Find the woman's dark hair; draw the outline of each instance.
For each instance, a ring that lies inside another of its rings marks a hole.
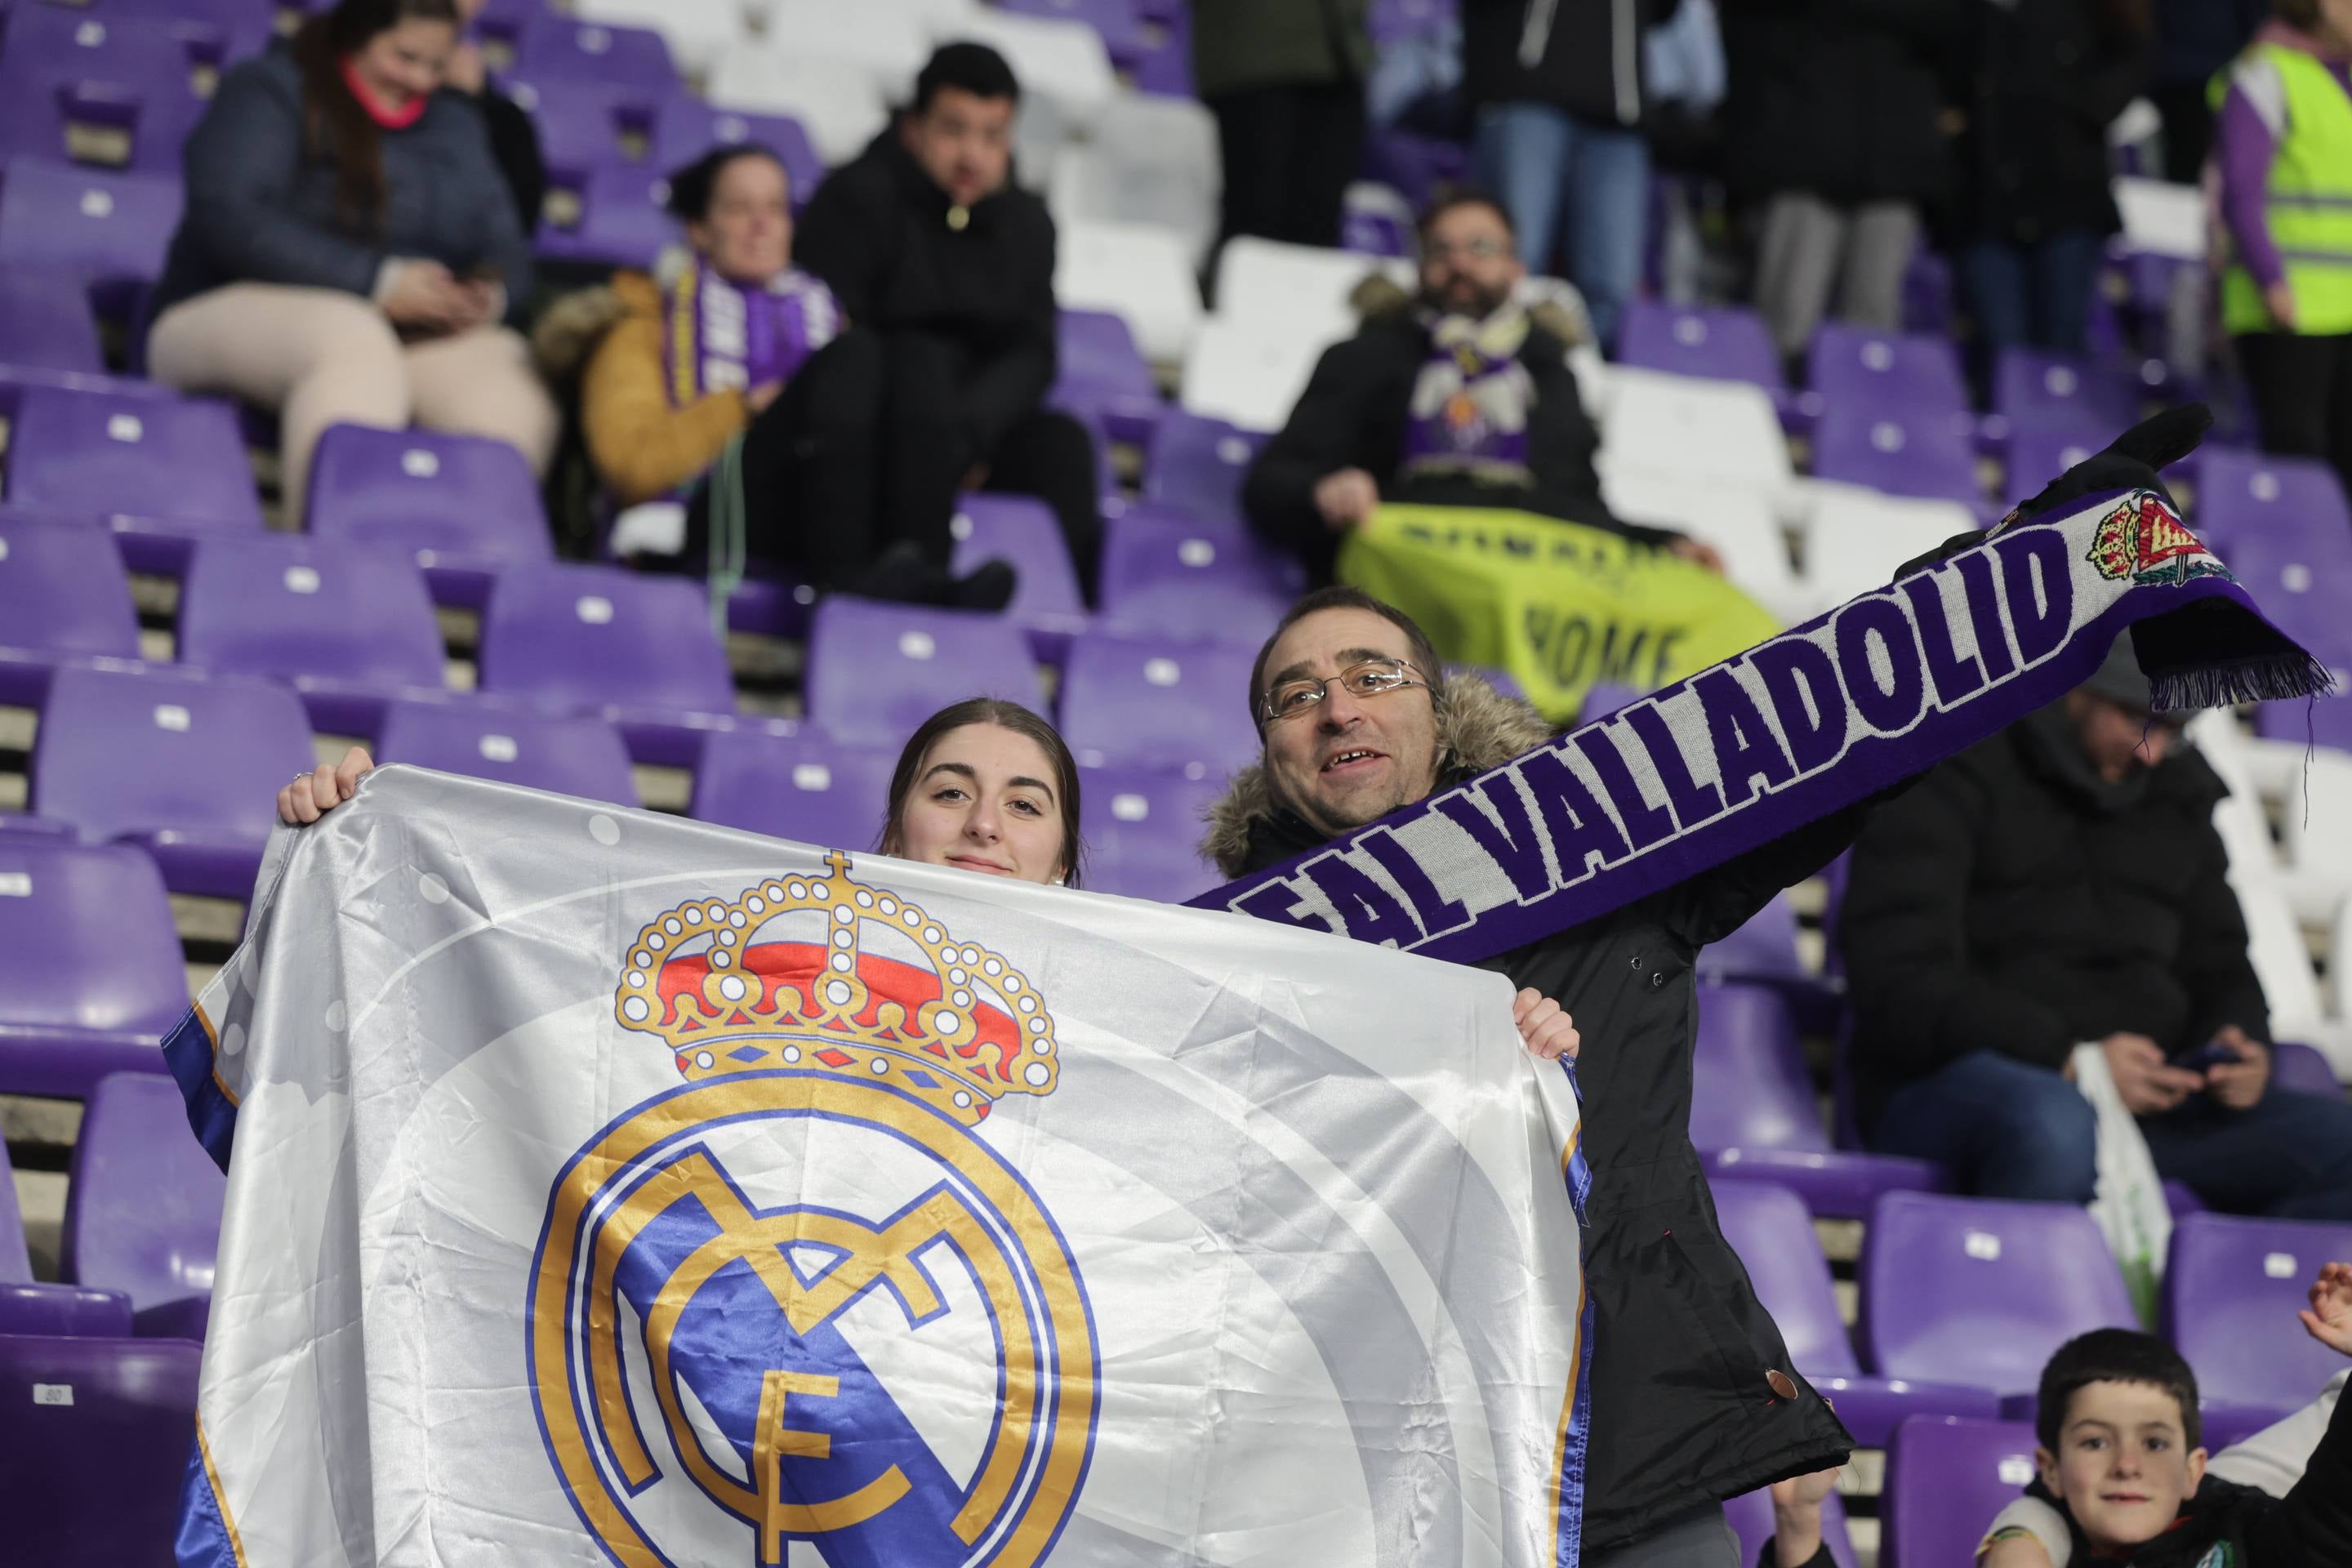
[[[1007,700],[984,697],[966,700],[939,710],[922,722],[909,736],[894,770],[888,791],[887,816],[878,848],[887,855],[902,850],[904,811],[924,762],[933,744],[944,734],[968,725],[992,724],[1035,742],[1053,763],[1055,792],[1063,831],[1061,853],[1063,881],[1069,887],[1079,887],[1083,849],[1080,835],[1080,784],[1076,762],[1066,742],[1052,724],[1024,706]]]
[[[747,142],[717,147],[667,177],[668,195],[665,209],[682,223],[698,223],[706,220],[714,197],[716,186],[726,169],[740,159],[756,156],[772,163],[784,174],[788,197],[791,190],[791,173],[779,155],[765,144]]]
[[[355,229],[372,232],[381,225],[384,202],[381,128],[342,79],[341,62],[376,37],[411,20],[444,22],[456,28],[460,20],[455,0],[342,0],[330,10],[313,16],[296,32],[290,47],[302,78],[306,130],[312,150],[330,152],[337,164],[336,205],[341,220]]]

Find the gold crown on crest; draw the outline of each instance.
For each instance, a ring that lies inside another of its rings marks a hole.
[[[648,921],[631,942],[614,1005],[623,1028],[661,1037],[689,1081],[782,1067],[890,1086],[921,1100],[964,1126],[975,1125],[1006,1094],[1048,1095],[1058,1079],[1058,1059],[1053,1023],[1035,988],[999,953],[955,939],[939,921],[894,894],[851,879],[847,856],[830,853],[827,873],[768,878],[730,900],[698,897]],[[886,929],[925,955],[922,964],[866,952],[860,938]],[[823,937],[805,931],[756,942],[763,925],[809,910],[824,916]]]

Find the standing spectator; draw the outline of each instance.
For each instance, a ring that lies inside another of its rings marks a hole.
[[[2352,0],[2277,0],[2274,18],[2214,90],[2220,104],[2221,205],[2230,250],[2221,287],[2223,318],[2253,395],[2263,446],[2272,452],[2322,458],[2332,464],[2352,494]]]
[[[2183,184],[2199,184],[2212,143],[2214,114],[2210,94],[2210,79],[2240,53],[2269,13],[2268,0],[2152,0],[2153,65],[2147,94],[2161,121],[2165,178]]]
[[[464,38],[451,55],[446,70],[446,86],[472,99],[483,116],[494,158],[514,198],[520,225],[526,237],[536,234],[549,183],[537,129],[529,113],[491,82],[480,46],[470,38]],[[460,21],[469,26],[484,9],[488,0],[457,0]]]
[[[1720,111],[1727,89],[1727,64],[1715,0],[1684,0],[1671,18],[1643,35],[1643,59],[1650,88],[1643,131],[1655,168],[1667,177],[1661,181],[1656,280],[1661,298],[1676,304],[1695,304],[1701,299],[1706,254],[1701,228],[1709,196],[1720,194],[1722,151]]]
[[[914,103],[857,158],[829,174],[799,220],[799,259],[828,285],[858,331],[835,345],[836,360],[854,351],[855,362],[831,366],[835,419],[876,428],[879,532],[913,574],[941,572],[950,558],[950,527],[957,489],[987,488],[1040,496],[1055,510],[1082,583],[1090,589],[1100,538],[1095,450],[1083,426],[1043,405],[1056,373],[1055,230],[1043,201],[1010,181],[1012,136],[1020,88],[1003,57],[979,43],[951,43],[938,49],[919,75]],[[1009,573],[969,579],[953,602],[975,608],[1000,608],[1012,592]]]
[[[1365,23],[1366,0],[1192,0],[1193,76],[1200,99],[1217,118],[1223,189],[1218,245],[1238,234],[1327,248],[1339,244],[1344,192],[1361,162],[1366,123],[1365,79],[1372,67],[1372,51]]]
[[[1959,57],[1968,77],[1960,94],[1965,122],[1958,226],[1959,281],[1987,359],[2002,347],[2030,346],[2077,355],[2086,351],[2090,303],[2105,238],[2121,227],[2112,192],[2106,128],[2144,86],[2150,48],[2147,0],[1973,0],[1974,37]]]
[[[1840,320],[1888,332],[1902,326],[1904,277],[1916,245],[1923,208],[1946,195],[1949,172],[1946,133],[1939,125],[1941,70],[1967,33],[1969,0],[1752,0],[1730,8],[1724,22],[1731,79],[1724,115],[1727,175],[1741,198],[1762,204],[1763,219],[1756,277],[1756,300],[1784,356],[1803,353],[1836,290]]]
[[[1646,231],[1649,156],[1641,129],[1646,105],[1641,47],[1643,31],[1672,17],[1679,0],[1463,0],[1465,96],[1477,115],[1476,151],[1481,179],[1503,199],[1531,268],[1549,273],[1556,254],[1563,259],[1565,275],[1582,293],[1601,346],[1613,345],[1620,312],[1639,289]]]
[[[148,360],[155,378],[182,389],[226,392],[279,412],[288,512],[300,514],[312,447],[324,427],[338,421],[399,429],[411,424],[507,440],[543,470],[560,422],[521,336],[503,322],[519,318],[530,295],[531,254],[476,107],[441,86],[457,36],[454,0],[344,0],[305,22],[291,42],[229,70],[184,149],[186,206],[156,294]]]

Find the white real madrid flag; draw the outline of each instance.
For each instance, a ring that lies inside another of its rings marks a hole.
[[[179,1558],[209,1568],[515,1564],[1402,1568],[1573,1563],[1584,1449],[1575,1103],[1566,1074],[1523,1053],[1499,976],[1255,921],[777,842],[665,817],[392,767],[321,825],[276,841],[244,945],[168,1047],[200,1134],[228,1163],[228,1193]]]

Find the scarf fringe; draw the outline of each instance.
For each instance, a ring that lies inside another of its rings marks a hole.
[[[2190,669],[2151,676],[2151,707],[2159,711],[2210,709],[2328,694],[2335,683],[2326,666],[2299,649],[2263,657],[2210,662]]]

